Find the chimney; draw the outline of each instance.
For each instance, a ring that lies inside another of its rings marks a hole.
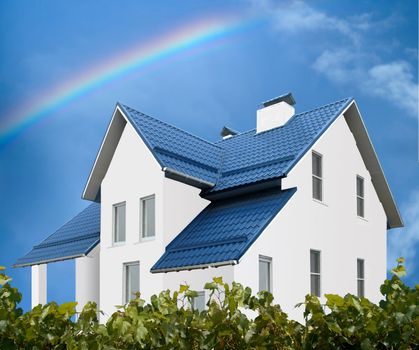
[[[262,108],[257,110],[257,133],[283,126],[295,113],[295,107],[294,109],[295,101],[293,95],[289,93],[262,103]]]

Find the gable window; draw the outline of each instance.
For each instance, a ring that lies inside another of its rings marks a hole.
[[[205,297],[205,292],[203,291],[199,291],[197,296],[193,298],[192,305],[192,309],[195,310],[202,311],[204,310],[206,306]]]
[[[312,295],[315,295],[319,297],[321,292],[320,279],[320,251],[314,250],[310,250],[310,291]]]
[[[356,178],[357,204],[357,215],[360,217],[364,217],[364,198],[365,200],[364,193],[364,180],[362,177],[358,176]]]
[[[259,291],[264,291],[272,292],[272,258],[264,256],[259,256]]]
[[[364,260],[362,259],[357,259],[357,296],[360,297],[364,297],[365,293],[364,285],[365,281],[364,276]]]
[[[115,204],[113,207],[113,242],[116,243],[120,243],[125,242],[126,230],[126,205],[124,201],[123,203]]]
[[[141,238],[150,238],[155,237],[155,196],[153,195],[151,196],[145,197],[140,200],[140,218],[141,234]]]
[[[128,303],[131,300],[135,299],[137,291],[139,293],[139,283],[140,275],[139,266],[139,262],[130,262],[132,263],[127,263],[123,265],[124,273],[124,303]]]
[[[322,157],[320,154],[313,152],[312,155],[312,195],[314,199],[321,201],[323,200],[323,191],[322,180],[323,182],[322,173]]]

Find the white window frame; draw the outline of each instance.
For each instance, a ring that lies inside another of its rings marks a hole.
[[[150,241],[155,239],[156,237],[156,198],[155,194],[153,194],[140,198],[139,213],[139,222],[140,228],[139,226],[140,234],[140,241]],[[154,235],[145,237],[144,234],[143,226],[144,222],[143,214],[144,202],[147,200],[151,199],[154,198]]]
[[[127,237],[127,232],[126,225],[127,219],[126,221],[127,212],[127,208],[125,200],[124,202],[120,202],[112,205],[112,244],[113,246],[124,245],[126,241]],[[122,206],[126,207],[125,208],[125,237],[123,241],[116,241],[116,235],[117,231],[116,222],[116,214],[117,208]]]
[[[357,296],[361,298],[361,297],[365,297],[365,260],[360,258],[357,258],[357,266],[356,264],[357,272]],[[362,262],[362,270],[363,274],[361,277],[358,270],[358,265],[361,260]],[[360,281],[362,284],[362,293],[360,293],[359,284]]]
[[[200,312],[206,309],[206,305],[207,301],[206,299],[206,295],[205,291],[198,291],[198,296],[193,298],[192,300],[192,304],[191,306],[192,310],[198,310]],[[203,309],[201,309],[197,308],[196,303],[197,298],[200,298],[198,297],[203,297],[204,301],[204,305]]]
[[[129,303],[128,302],[132,299],[128,299],[129,296],[127,294],[127,269],[131,266],[139,265],[138,266],[139,274],[138,278],[139,284],[139,290],[140,288],[140,283],[141,285],[140,276],[141,276],[140,269],[140,261],[133,261],[131,262],[123,263],[123,287],[122,296],[123,304]]]
[[[268,256],[263,255],[259,255],[258,264],[258,275],[260,272],[260,266],[259,266],[261,262],[267,263],[269,264],[268,285],[268,292],[272,293],[273,289],[273,269],[272,258]],[[260,284],[260,276],[258,276],[259,278],[259,291],[261,291]]]
[[[365,180],[362,176],[358,175],[356,177],[356,208],[357,216],[364,219],[365,217]],[[358,193],[358,179],[362,180],[362,187],[363,191],[362,195]],[[358,200],[359,198],[362,202],[362,215],[359,215]]]
[[[317,249],[310,249],[309,270],[310,268],[310,294],[320,297],[321,296],[322,286],[322,276],[321,278],[322,264],[321,251]],[[319,259],[319,272],[313,272],[311,268],[311,257],[312,253],[318,253]],[[314,293],[314,294],[312,292],[312,281],[311,277],[313,276],[318,276],[319,282],[319,291],[318,295]]]
[[[323,203],[324,201],[324,178],[323,155],[318,152],[314,151],[312,151],[311,163],[312,165],[312,199],[319,202]],[[321,177],[315,174],[314,175],[313,161],[313,157],[315,157],[315,156],[320,158]],[[321,190],[320,193],[321,199],[315,198],[314,195],[314,189],[313,178],[315,178],[320,181]]]

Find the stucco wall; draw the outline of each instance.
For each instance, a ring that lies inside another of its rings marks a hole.
[[[166,246],[209,202],[199,197],[199,189],[165,178],[160,166],[150,151],[130,124],[127,123],[101,187],[101,243],[100,256],[101,260],[100,271],[100,308],[106,313],[104,320],[115,310],[114,306],[123,303],[123,263],[139,261],[140,265],[140,290],[143,298],[148,299],[152,295],[172,285],[164,282],[168,275],[162,274],[151,274],[150,269],[163,253]],[[140,240],[140,198],[155,194],[156,237],[151,240]],[[116,245],[112,244],[112,205],[126,201],[126,240],[124,244]],[[178,288],[178,282],[174,285]]]
[[[302,301],[310,289],[309,249],[321,250],[321,293],[356,293],[356,258],[365,259],[365,295],[373,300],[377,300],[379,296],[378,287],[385,278],[386,268],[386,217],[371,182],[370,176],[357,149],[355,141],[344,119],[340,117],[314,145],[313,149],[323,155],[323,172],[324,202],[320,203],[312,199],[311,176],[311,151],[305,155],[282,183],[283,188],[298,187],[297,192],[240,261],[239,265],[201,270],[151,274],[149,270],[162,254],[166,246],[209,202],[199,197],[199,189],[165,178],[160,166],[130,124],[126,126],[101,187],[100,307],[108,316],[115,310],[114,306],[123,302],[123,263],[135,261],[140,261],[140,290],[146,300],[153,294],[167,288],[174,290],[184,283],[190,284],[193,289],[202,290],[204,284],[216,276],[222,276],[227,283],[236,280],[258,292],[258,255],[273,257],[273,291],[276,299],[293,318],[301,319],[301,311],[295,310],[293,305]],[[139,236],[139,199],[155,193],[156,217],[156,238],[151,241],[140,241]],[[116,246],[112,245],[112,205],[126,201],[126,243]],[[365,220],[356,216],[356,174],[365,178]]]
[[[157,260],[161,252],[163,244],[162,230],[163,186],[163,174],[159,165],[146,146],[141,140],[131,125],[127,122],[107,172],[102,182],[101,189],[101,242],[100,257],[101,261],[100,270],[100,308],[106,313],[105,318],[115,311],[114,305],[123,304],[123,264],[129,262],[140,261],[140,288],[144,297],[148,297],[163,287],[163,277],[159,275],[151,275],[149,271],[149,266]],[[156,236],[154,240],[146,241],[140,241],[140,198],[151,195],[155,193],[156,223]],[[112,216],[113,205],[121,202],[126,202],[126,238],[125,243],[117,245],[112,243]],[[150,275],[145,280],[145,275]]]
[[[100,269],[99,271],[100,261],[99,255],[100,249],[100,245],[98,245],[85,257],[75,258],[75,275],[76,285],[75,292],[76,290],[77,311],[80,312],[88,301],[94,301],[99,305],[100,301],[99,298],[100,294],[99,287],[99,277]]]
[[[310,249],[321,250],[321,293],[338,293],[343,295],[349,292],[356,294],[357,288],[357,258],[365,259],[365,296],[376,302],[379,298],[379,286],[386,277],[386,216],[372,184],[370,176],[359,153],[354,139],[343,117],[339,117],[314,145],[311,149],[323,155],[323,177],[324,203],[313,200],[311,178],[312,171],[311,152],[307,153],[282,182],[283,189],[297,187],[297,191],[288,203],[271,223],[234,269],[234,279],[251,287],[254,291],[258,292],[258,254],[273,257],[273,292],[276,300],[291,317],[302,320],[302,310],[295,309],[294,305],[304,300],[304,296],[310,291]],[[358,218],[356,208],[356,174],[365,178],[365,219]]]

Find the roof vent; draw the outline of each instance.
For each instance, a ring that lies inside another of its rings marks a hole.
[[[223,138],[223,139],[227,139],[237,134],[237,132],[228,127],[224,126],[221,131],[220,134]]]
[[[262,103],[262,108],[257,110],[257,133],[283,126],[295,113],[295,108],[293,107],[295,104],[295,100],[292,94],[288,93]]]

